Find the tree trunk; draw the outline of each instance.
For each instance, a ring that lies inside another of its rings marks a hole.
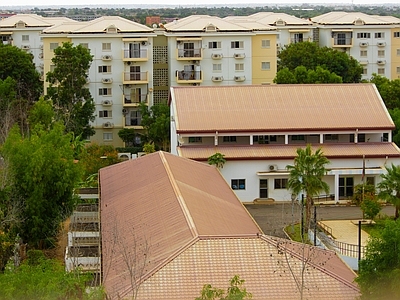
[[[400,205],[395,205],[395,219],[396,221],[399,217],[399,215]]]
[[[308,230],[310,229],[310,225],[312,213],[313,201],[312,197],[307,195],[306,200],[306,217],[305,228],[305,232],[307,235],[308,237]]]

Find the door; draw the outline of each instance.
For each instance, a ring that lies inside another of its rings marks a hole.
[[[130,58],[140,58],[140,43],[131,43],[130,42],[129,47]]]
[[[337,45],[346,45],[346,34],[344,33],[338,33],[337,36]]]
[[[294,36],[294,43],[304,42],[303,41],[303,33],[295,33]]]
[[[141,79],[140,66],[130,66],[130,80],[133,81],[140,81]]]
[[[194,57],[194,43],[192,42],[187,42],[189,43],[184,43],[184,56],[187,57]]]
[[[260,179],[259,190],[259,198],[268,198],[268,179]]]
[[[343,197],[348,198],[353,196],[354,190],[354,181],[353,177],[340,177],[339,180],[339,197]]]
[[[130,113],[130,126],[137,126],[141,125],[141,116],[139,111],[137,110],[131,110]]]
[[[132,103],[140,103],[141,101],[141,89],[139,88],[135,88],[131,89],[131,97]]]

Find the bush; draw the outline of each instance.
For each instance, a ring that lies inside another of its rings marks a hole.
[[[368,184],[362,185],[364,184],[359,184],[354,187],[354,193],[352,199],[352,203],[356,205],[360,205],[363,199],[363,185],[364,187],[364,198],[369,196],[373,196],[374,197],[376,193],[375,186],[373,185]]]
[[[364,195],[364,199],[361,203],[360,207],[363,213],[363,217],[369,219],[373,220],[378,214],[382,208],[380,204],[377,200],[376,197],[372,197],[369,195],[365,196]]]

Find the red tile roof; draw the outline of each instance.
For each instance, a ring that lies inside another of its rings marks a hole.
[[[276,131],[340,130],[385,129],[393,129],[394,125],[374,84],[317,84],[301,85],[230,86],[212,87],[208,86],[192,87],[171,87],[171,99],[175,105],[175,122],[178,133],[227,132]]]
[[[158,152],[137,159],[120,163],[100,170],[100,191],[103,283],[111,299],[128,297],[137,290],[137,299],[192,299],[200,294],[203,284],[210,283],[221,288],[226,287],[230,278],[237,274],[246,280],[246,286],[256,299],[299,299],[294,278],[290,274],[289,261],[292,269],[298,272],[302,259],[297,253],[301,250],[311,251],[309,267],[306,271],[306,294],[308,299],[355,299],[360,293],[352,281],[356,275],[333,253],[286,241],[279,242],[263,235],[261,230],[226,183],[218,169],[212,166],[162,152]],[[134,284],[129,280],[133,276]]]
[[[199,146],[186,146],[178,147],[178,152],[179,156],[201,161],[206,160],[212,155],[216,153],[220,153],[224,154],[226,159],[234,160],[247,159],[269,159],[273,160],[280,159],[292,159],[297,155],[296,150],[307,145],[294,144],[286,145],[270,145],[261,144],[259,145],[244,145],[226,146],[222,145],[218,146],[209,145]],[[364,155],[367,157],[400,157],[400,149],[393,143],[365,143],[349,144],[334,143],[330,144],[318,144],[312,145],[313,152],[320,147],[327,158],[360,158]]]

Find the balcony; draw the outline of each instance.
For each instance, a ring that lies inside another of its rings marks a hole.
[[[147,71],[145,72],[123,72],[123,84],[144,84],[148,83],[148,73]]]
[[[123,95],[123,105],[128,107],[131,106],[138,106],[140,102],[141,103],[148,103],[148,95],[146,94],[138,94],[136,95]]]
[[[176,79],[177,83],[201,83],[203,80],[203,72],[201,71],[188,71],[182,70],[184,71],[177,71],[176,74]]]
[[[136,50],[124,49],[123,52],[123,61],[148,61],[148,49],[142,49]]]
[[[127,128],[142,129],[141,122],[142,119],[140,113],[137,109],[133,109],[125,108],[123,109],[124,121],[124,127]]]
[[[196,48],[192,49],[176,49],[176,52],[177,60],[202,60],[203,54],[203,49],[201,48]]]
[[[333,47],[339,47],[343,48],[348,47],[352,47],[353,45],[353,38],[350,37],[340,38],[337,37],[332,39],[333,41]]]

